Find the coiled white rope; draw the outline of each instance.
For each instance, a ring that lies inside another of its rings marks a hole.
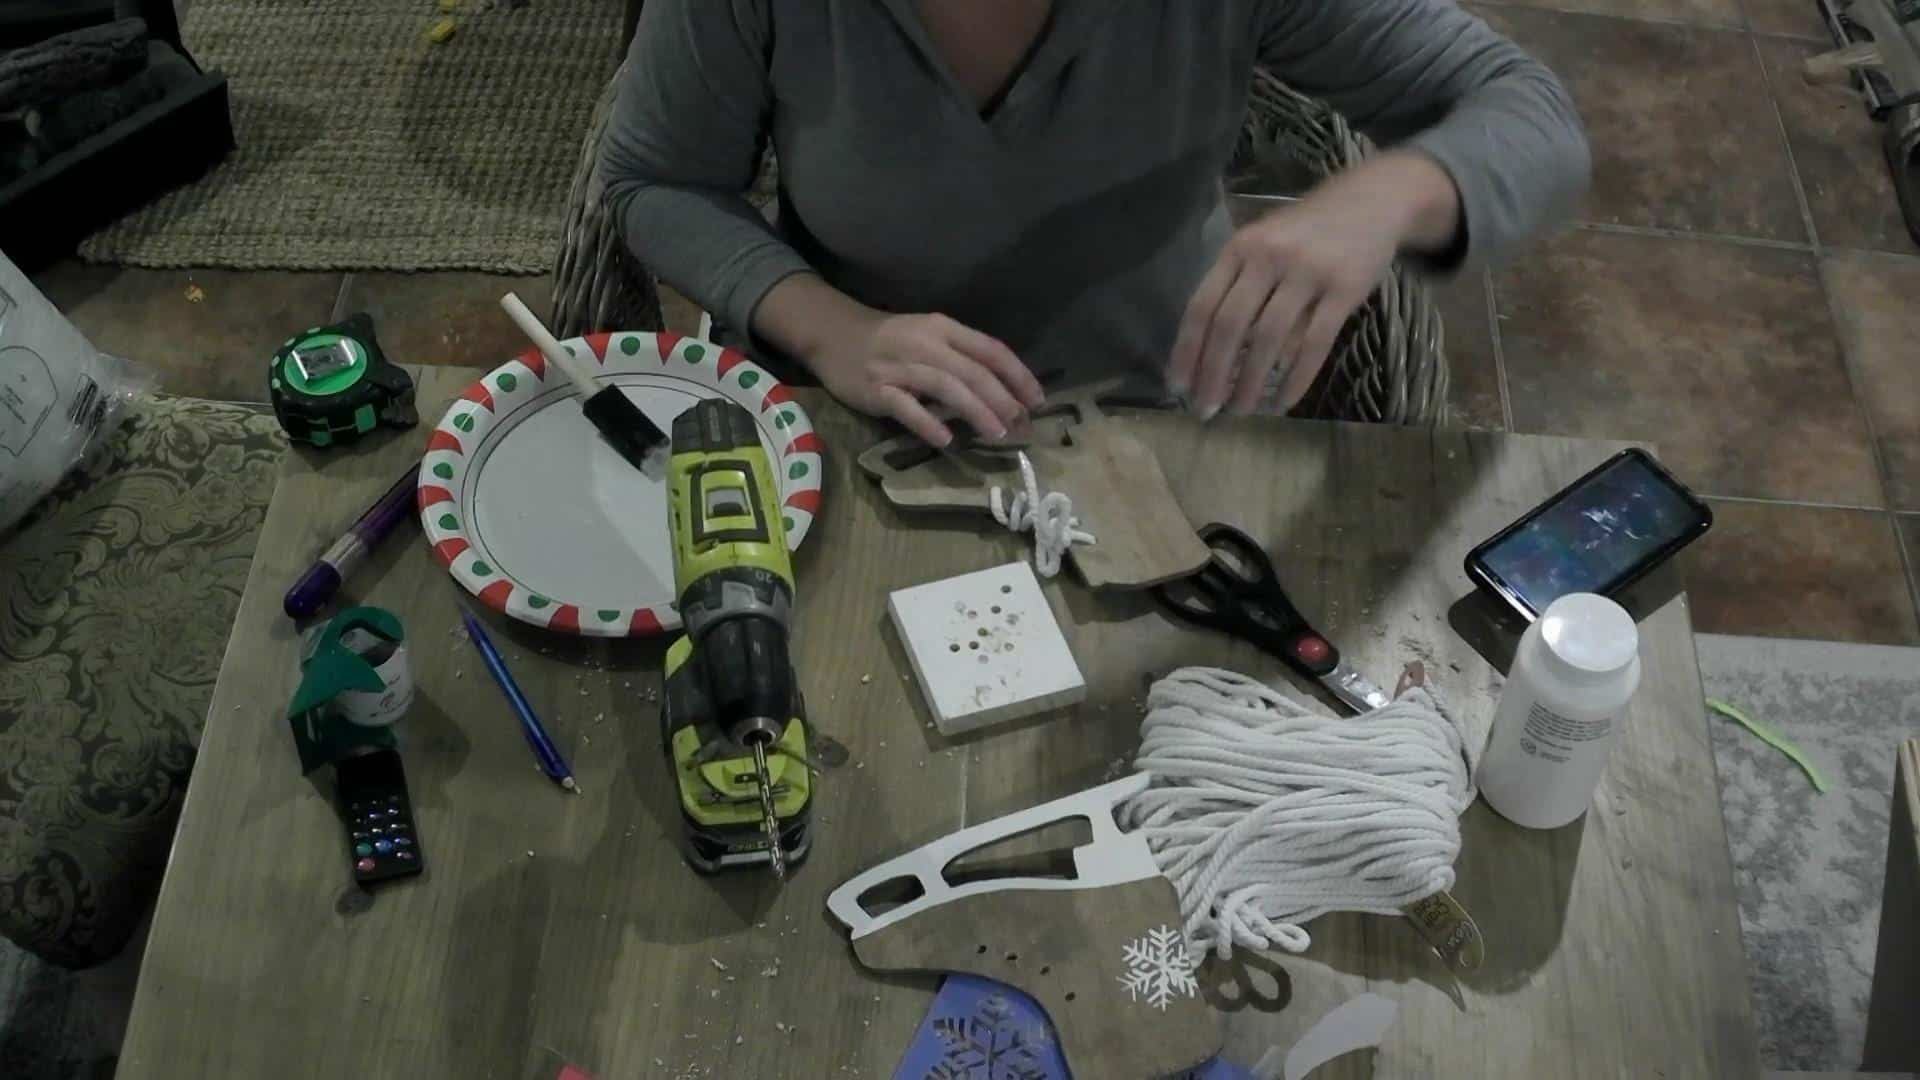
[[[1078,529],[1079,520],[1071,515],[1071,500],[1066,494],[1056,491],[1041,495],[1034,469],[1027,455],[1023,451],[1017,456],[1024,492],[1013,494],[1010,507],[1004,504],[1005,495],[1001,486],[995,484],[990,491],[990,509],[995,519],[1015,532],[1031,530],[1034,538],[1034,564],[1041,577],[1050,578],[1058,574],[1063,556],[1073,544],[1092,544],[1097,541],[1093,535]]]
[[[1395,914],[1402,906],[1451,887],[1460,841],[1458,817],[1474,799],[1468,734],[1426,686],[1412,686],[1387,705],[1352,719],[1319,715],[1250,678],[1223,670],[1193,667],[1178,670],[1152,685],[1135,768],[1152,775],[1152,785],[1121,808],[1121,825],[1142,831],[1159,865],[1179,893],[1189,947],[1229,957],[1234,946],[1304,951],[1312,940],[1301,925],[1331,910]]]

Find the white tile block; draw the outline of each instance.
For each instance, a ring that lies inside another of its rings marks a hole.
[[[940,732],[950,735],[1080,702],[1085,694],[1085,682],[1029,564],[1018,562],[893,592],[888,607]]]

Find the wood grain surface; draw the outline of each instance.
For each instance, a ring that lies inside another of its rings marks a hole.
[[[419,452],[433,419],[474,372],[420,371],[421,427],[367,451],[290,457],[266,524],[217,688],[153,927],[118,1075],[124,1080],[189,1077],[551,1078],[562,1061],[602,1077],[889,1077],[924,1013],[938,979],[863,972],[823,900],[845,878],[935,837],[1117,776],[1138,741],[1138,704],[1150,676],[1187,663],[1221,664],[1295,688],[1276,661],[1162,618],[1143,594],[1096,595],[1070,581],[1045,586],[1088,679],[1086,702],[1052,716],[949,741],[933,730],[884,610],[890,590],[1022,558],[1024,542],[988,520],[930,523],[894,509],[853,465],[876,429],[813,394],[801,394],[829,448],[824,507],[798,559],[794,659],[825,746],[812,858],[782,889],[762,874],[698,878],[675,855],[676,815],[656,727],[661,642],[585,642],[548,636],[484,613],[523,686],[572,762],[585,794],[567,797],[542,776],[478,659],[451,635],[459,591],[407,526],[347,586],[349,600],[382,604],[406,620],[420,695],[401,732],[428,872],[361,902],[352,888],[327,785],[300,778],[283,712],[295,682],[295,630],[279,611],[283,589]],[[1745,1077],[1759,1072],[1732,885],[1684,597],[1642,622],[1644,683],[1593,809],[1582,822],[1548,834],[1518,829],[1478,806],[1467,817],[1457,894],[1486,932],[1488,964],[1470,983],[1455,983],[1401,918],[1321,918],[1306,956],[1250,957],[1202,968],[1203,995],[1226,1014],[1228,1055],[1246,1065],[1363,987],[1394,997],[1403,1011],[1378,1058],[1377,1075],[1396,1077]],[[1454,704],[1484,730],[1499,677],[1448,625],[1468,547],[1619,448],[1611,443],[1267,421],[1195,424],[1177,416],[1119,414],[1114,422],[1151,445],[1191,521],[1233,520],[1270,546],[1293,597],[1359,668],[1389,686],[1404,661],[1419,657]],[[1329,1065],[1328,1076],[1370,1076],[1365,1060]]]
[[[1881,915],[1862,1067],[1920,1072],[1920,738],[1907,740],[1898,747]]]

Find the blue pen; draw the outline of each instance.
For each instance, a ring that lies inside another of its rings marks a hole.
[[[529,745],[534,752],[543,771],[565,790],[578,794],[580,790],[568,766],[508,670],[504,660],[478,621],[462,605],[460,614],[469,637],[481,655],[489,672],[508,700],[518,717]]]

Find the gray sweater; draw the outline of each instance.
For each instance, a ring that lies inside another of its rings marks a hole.
[[[629,245],[663,279],[743,332],[758,301],[782,278],[810,268],[859,301],[891,312],[942,312],[1004,340],[1036,372],[1058,367],[1077,374],[1161,371],[1189,296],[1229,234],[1221,178],[1241,123],[1252,67],[1261,63],[1297,89],[1324,99],[1375,138],[1426,152],[1452,176],[1463,197],[1465,240],[1440,271],[1494,257],[1571,206],[1587,183],[1588,152],[1571,100],[1550,72],[1449,0],[1056,0],[1051,21],[998,105],[983,118],[933,48],[911,0],[647,0],[602,150],[609,199]],[[778,225],[773,227],[745,201],[762,137],[770,137],[781,165]]]

